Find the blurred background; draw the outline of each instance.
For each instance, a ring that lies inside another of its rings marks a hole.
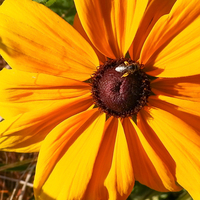
[[[0,152],[0,200],[34,200],[33,189],[33,183],[36,163],[38,154],[36,153],[31,153],[27,154],[7,152]],[[127,200],[192,200],[188,193],[184,190],[174,193],[161,193],[153,190],[137,182],[136,183],[134,188]],[[55,12],[72,25],[74,17],[76,10],[74,5],[73,0],[34,0],[43,4],[48,7]],[[4,67],[9,67],[0,55],[0,71]],[[0,0],[0,4],[4,1]],[[0,119],[1,122],[1,116]]]

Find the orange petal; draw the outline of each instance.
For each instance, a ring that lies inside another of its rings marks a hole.
[[[158,100],[162,106],[163,110],[165,104],[174,108],[170,111],[176,110],[180,113],[179,117],[183,117],[183,112],[190,114],[192,114],[183,121],[192,122],[194,127],[199,125],[198,120],[200,119],[196,116],[200,116],[200,96],[199,91],[200,83],[200,79],[199,75],[195,75],[197,76],[184,77],[180,78],[159,78],[155,80],[151,83],[152,91],[158,96],[150,96],[149,99]],[[166,110],[169,109],[167,106]],[[189,119],[194,118],[191,120]]]
[[[176,106],[171,114],[171,109],[167,110],[163,110],[166,108],[165,104],[160,104],[159,101],[149,99],[149,101],[152,107],[149,111],[142,111],[141,114],[144,120],[146,120],[150,128],[151,127],[167,150],[173,159],[176,165],[175,172],[178,183],[190,193],[194,200],[198,200],[200,195],[199,186],[200,188],[200,159],[198,155],[200,154],[200,131],[191,126],[189,121],[183,121],[184,117],[180,119],[180,111],[176,110]]]
[[[158,100],[162,100],[158,102],[163,102],[160,104],[167,102],[169,104],[174,104],[173,109],[181,112],[186,112],[186,113],[198,116],[200,116],[200,102],[191,101],[189,100],[179,99],[171,97],[163,96],[164,95],[160,95],[157,97],[158,96],[153,96],[148,99],[150,100],[154,100],[154,99]],[[162,105],[163,107],[164,110],[164,105]],[[196,124],[199,125],[199,123]],[[190,119],[189,122],[191,121]],[[199,118],[198,120],[200,120]]]
[[[14,1],[12,0],[6,0],[0,7],[0,33],[1,37],[0,44],[0,53],[12,68],[30,72],[43,73],[73,78],[79,80],[84,80],[89,78],[98,65],[99,61],[93,49],[75,29],[61,18],[46,7],[33,1],[29,0]]]
[[[106,178],[107,177],[111,167],[112,163],[114,149],[117,131],[118,121],[116,118],[111,117],[106,121],[105,126],[104,133],[104,137],[101,144],[98,155],[95,162],[94,167],[93,173],[84,196],[84,199],[103,199],[105,200],[109,198],[109,195],[108,190],[104,183]]]
[[[77,97],[85,94],[90,93],[90,88],[89,84],[71,79],[67,78],[50,75],[39,73],[32,73],[20,71],[12,69],[13,70],[3,69],[0,74],[0,78],[1,82],[0,87],[0,103],[1,117],[6,118],[14,116],[24,112],[27,112],[44,107],[48,102],[54,100],[58,100]]]
[[[110,117],[106,123],[105,131],[103,140],[94,166],[94,170],[91,179],[84,197],[85,200],[92,199],[118,199],[116,200],[122,199],[126,199],[131,192],[135,181],[133,172],[133,168],[126,138],[124,132],[123,128],[120,121],[116,118]]]
[[[165,16],[161,17],[154,27],[145,43],[142,51],[140,61],[145,64],[146,70],[149,75],[163,77],[174,77],[187,76],[199,74],[200,56],[199,58],[200,44],[200,38],[199,34],[200,30],[200,19],[199,14],[200,6],[199,1],[181,0],[177,0],[173,8],[169,14]]]
[[[129,51],[130,55],[133,60],[138,60],[139,58],[142,47],[145,41],[153,27],[160,17],[168,13],[171,9],[173,5],[176,0],[150,0],[143,17],[138,28],[137,32],[135,36],[132,44]]]
[[[160,142],[155,133],[151,130],[143,119],[139,116],[138,118],[140,119],[138,123],[139,129],[133,121],[127,118],[123,120],[123,124],[129,146],[129,150],[133,159],[133,163],[135,178],[137,180],[141,183],[155,190],[162,191],[177,191],[181,189],[176,183],[175,172],[175,164],[173,160],[165,148]]]
[[[119,119],[118,120],[118,125],[116,138],[113,157],[111,168],[105,181],[105,185],[108,189],[110,199],[126,199],[131,192],[135,182],[133,168],[132,161],[130,155],[127,139],[122,125]]]
[[[124,57],[128,50],[131,44],[136,32],[148,2],[148,0],[139,1],[133,0],[117,0],[113,1],[91,0],[75,0],[75,3],[80,20],[85,31],[92,42],[97,49],[103,54],[107,57],[112,58],[117,58]]]
[[[96,49],[96,48],[92,43],[88,37],[84,29],[83,28],[79,18],[77,14],[76,13],[74,20],[73,26],[86,40],[94,50],[99,59],[100,63],[101,64],[105,62],[106,62],[107,58],[100,52]]]
[[[200,132],[200,122],[199,124],[200,118],[200,103],[198,102],[191,101],[180,99],[160,95],[158,96],[153,96],[149,97],[149,102],[152,103],[156,104],[156,106],[162,109],[171,113],[182,120],[183,121],[184,121],[194,129]]]
[[[72,117],[68,119],[55,128],[45,139],[40,152],[36,170],[36,174],[34,184],[35,193],[36,199],[41,199],[50,200],[55,199],[59,200],[74,199],[82,199],[88,183],[91,177],[95,160],[102,140],[105,121],[105,114],[100,114],[97,109],[93,109]]]
[[[105,131],[105,135],[109,135],[104,137],[103,145],[104,145],[108,148],[104,149],[104,146],[102,146],[103,155],[105,156],[106,154],[106,158],[104,162],[108,162],[109,163],[103,165],[105,165],[110,164],[110,168],[105,179],[104,184],[107,189],[108,193],[109,199],[125,199],[128,197],[132,190],[135,182],[135,180],[133,172],[133,167],[129,151],[127,139],[124,132],[123,127],[119,119],[118,120],[118,126],[117,123],[117,119],[113,118],[112,118]],[[109,147],[109,153],[107,158],[107,151],[106,151]],[[100,157],[98,158],[102,160],[102,157],[98,156]],[[108,137],[108,139],[105,138]],[[108,146],[111,145],[110,147]],[[112,158],[111,156],[112,153]]]
[[[200,94],[199,90],[200,86],[200,75],[196,75],[194,76],[185,77],[177,78],[158,78],[151,82],[151,87],[152,91],[154,94],[167,96],[176,97],[179,99],[183,99],[188,100],[195,102],[200,101]]]
[[[35,106],[35,109],[29,112],[21,113],[13,117],[8,118],[1,122],[0,131],[0,149],[6,151],[29,152],[39,151],[42,142],[48,133],[60,123],[64,120],[74,115],[87,109],[91,106],[93,102],[91,99],[90,94],[83,96],[66,100],[48,101],[46,103],[43,107],[39,107]]]

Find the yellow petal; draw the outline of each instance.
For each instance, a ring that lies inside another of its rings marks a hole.
[[[6,0],[0,7],[0,53],[12,68],[13,68],[25,71],[40,73],[44,73],[72,78],[79,80],[83,80],[88,79],[95,69],[99,62],[97,57],[92,48],[77,31],[61,18],[44,6],[33,1],[29,0],[13,1],[15,0]]]
[[[183,99],[188,100],[195,102],[200,101],[200,94],[199,90],[200,86],[200,75],[197,75],[193,76],[177,78],[158,78],[151,82],[151,88],[153,93],[159,95],[163,95],[167,96],[176,97],[179,99]]]
[[[187,100],[179,99],[171,97],[163,96],[164,95],[159,95],[158,97],[156,96],[150,97],[149,100],[154,99],[158,100],[162,100],[162,102],[167,102],[168,104],[172,104],[175,106],[172,106],[173,108],[174,109],[181,112],[185,112],[193,115],[200,116],[200,102],[191,101]],[[200,120],[199,118],[198,120]],[[189,121],[191,121],[190,119]],[[197,124],[198,126],[198,123]]]
[[[90,93],[90,88],[89,84],[71,79],[67,78],[50,75],[39,73],[30,73],[12,69],[13,70],[3,69],[0,74],[0,78],[1,82],[0,87],[0,115],[4,118],[6,118],[14,116],[24,112],[28,112],[36,109],[44,107],[48,102],[54,100],[58,100],[77,97],[85,94]]]
[[[84,196],[84,200],[91,199],[109,199],[108,189],[107,188],[104,183],[106,178],[107,177],[110,170],[112,164],[114,148],[115,144],[117,130],[118,122],[116,118],[111,117],[106,121],[104,131],[104,137],[101,144],[94,166],[93,173]]]
[[[149,128],[151,127],[165,147],[173,159],[176,165],[175,170],[177,181],[180,185],[188,191],[194,200],[198,200],[200,195],[200,189],[199,191],[200,183],[200,160],[199,156],[200,152],[200,134],[199,130],[195,130],[187,121],[184,121],[173,113],[179,113],[175,110],[171,115],[170,110],[168,111],[163,110],[160,104],[156,101],[150,100],[152,107],[150,110],[141,112],[143,117],[147,121]]]
[[[94,50],[99,59],[100,63],[101,64],[105,62],[106,62],[107,59],[101,52],[100,53],[92,43],[88,37],[84,29],[83,28],[79,18],[77,14],[76,14],[74,18],[74,21],[73,26],[86,40]]]
[[[199,1],[195,0],[177,0],[173,8],[169,14],[165,16],[161,17],[154,27],[146,41],[143,48],[140,59],[143,64],[145,64],[146,70],[149,75],[163,77],[174,77],[187,76],[199,74],[200,56],[199,58],[200,44],[200,34],[199,36],[200,28],[200,18],[199,14],[200,6]]]
[[[116,137],[115,141],[113,154],[111,166],[107,176],[105,180],[105,186],[108,190],[109,199],[126,199],[129,195],[131,192],[134,185],[135,180],[133,170],[133,164],[130,155],[127,139],[125,135],[123,127],[119,119],[118,118],[118,123]],[[113,132],[109,133],[110,134]]]
[[[118,120],[115,118],[111,117],[106,121],[104,131],[104,137],[102,141],[101,145],[99,149],[98,155],[96,159],[92,175],[86,191],[84,197],[85,200],[92,199],[105,199],[103,200],[109,199],[108,189],[105,185],[104,183],[106,178],[107,177],[110,170],[112,164],[114,148],[115,144],[117,130],[118,124]]]
[[[132,59],[134,60],[138,60],[139,58],[142,47],[145,41],[153,27],[160,17],[168,13],[170,13],[169,12],[173,5],[176,0],[151,0],[148,5],[144,13],[136,34],[134,38],[133,42],[130,48],[129,53]]]
[[[200,132],[200,122],[199,124],[200,118],[200,103],[198,102],[191,101],[180,99],[160,95],[158,96],[153,96],[149,97],[149,102],[152,104],[156,104],[156,106],[164,110],[169,112],[179,118],[183,121],[184,121],[194,129]]]
[[[92,98],[91,100],[90,94],[83,96],[79,97],[65,100],[49,101],[42,107],[37,108],[36,104],[34,109],[29,112],[21,113],[15,116],[8,118],[1,122],[0,131],[0,149],[6,151],[26,152],[30,152],[39,151],[42,142],[48,133],[60,123],[64,120],[78,113],[88,109],[93,103]],[[16,106],[18,110],[18,103]]]
[[[101,114],[95,109],[93,109],[72,117],[68,119],[54,129],[45,139],[40,152],[36,170],[36,174],[34,184],[35,193],[36,199],[41,199],[50,200],[54,199],[58,200],[75,199],[82,199],[88,183],[91,177],[95,160],[102,140],[105,121],[105,114]]]
[[[97,157],[95,163],[93,173],[83,200],[93,199],[98,200],[102,199],[106,200],[111,199],[126,199],[131,192],[135,181],[133,173],[133,168],[129,151],[126,138],[120,121],[116,118],[110,117],[106,123],[104,133],[104,137]]]
[[[90,39],[94,45],[101,53],[110,58],[120,58],[126,54],[131,44],[138,27],[141,19],[146,8],[148,0],[119,0],[111,1],[93,0],[87,1],[89,0],[75,0],[75,3],[80,20],[85,31]]]
[[[173,160],[165,148],[161,143],[153,131],[149,128],[144,119],[143,120],[139,114],[139,120],[138,124],[139,128],[137,126],[133,121],[127,118],[123,120],[123,124],[131,155],[133,162],[134,174],[136,180],[145,185],[158,191],[177,191],[183,189],[176,185],[175,168],[175,164]]]

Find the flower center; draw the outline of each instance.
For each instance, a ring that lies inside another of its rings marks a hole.
[[[104,65],[99,66],[97,70],[93,75],[92,80],[92,95],[96,105],[104,112],[111,116],[124,118],[129,116],[136,115],[140,111],[142,107],[146,105],[148,96],[149,96],[151,91],[150,86],[150,82],[146,74],[142,70],[140,65],[130,59],[120,58],[122,59],[111,60],[107,61]]]

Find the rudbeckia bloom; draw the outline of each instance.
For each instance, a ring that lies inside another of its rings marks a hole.
[[[75,0],[78,15],[75,17],[74,28],[46,7],[30,0],[6,0],[0,8],[0,52],[12,69],[3,69],[0,73],[0,115],[5,119],[0,125],[0,149],[6,151],[29,152],[40,151],[35,176],[34,187],[36,199],[49,200],[74,200],[83,199],[87,200],[126,199],[133,189],[135,180],[158,191],[178,191],[185,188],[195,200],[200,198],[200,100],[199,96],[200,78],[199,74],[200,64],[200,5],[198,0]]]

